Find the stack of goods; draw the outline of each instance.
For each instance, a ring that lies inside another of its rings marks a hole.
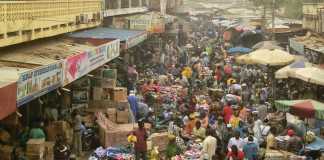
[[[286,149],[288,138],[290,137],[286,136],[279,136],[275,138],[277,139],[276,140],[277,148],[282,150],[286,150],[287,148]]]
[[[284,153],[276,150],[267,150],[265,156],[265,160],[281,160],[285,159],[285,157]]]
[[[122,87],[116,87],[117,75],[117,69],[98,69],[94,74],[92,92],[92,99],[89,103],[89,109],[86,111],[94,113],[99,112],[104,112],[108,114],[108,118],[113,122],[124,124],[129,122],[129,104],[127,98],[127,89]]]
[[[82,78],[73,83],[72,88],[72,107],[73,109],[86,108],[88,107],[88,103],[90,99],[90,89],[91,83],[89,78],[87,77],[83,77],[85,78]]]
[[[14,148],[13,146],[5,145],[0,145],[0,150],[1,160],[12,160],[13,158],[11,157],[13,152]]]
[[[198,143],[193,143],[193,142],[189,144],[189,147],[190,149],[186,151],[185,152],[183,156],[183,159],[199,159],[201,157],[202,151],[201,152],[202,148],[202,145]]]
[[[26,150],[26,155],[29,160],[43,160],[45,155],[45,139],[30,139],[29,141],[28,139]]]
[[[67,138],[68,143],[71,144],[72,144],[73,136],[73,130],[69,123],[65,121],[55,121],[48,124],[45,129],[46,130],[47,138],[48,141],[55,141],[58,134],[64,135],[63,136],[66,140]]]
[[[97,160],[100,159],[104,159],[121,160],[130,160],[134,159],[134,156],[135,155],[131,154],[131,150],[128,148],[124,148],[118,147],[120,148],[114,147],[110,147],[106,148],[100,147],[96,149],[93,154],[89,159]]]
[[[130,144],[127,142],[127,138],[128,134],[134,130],[134,124],[116,124],[108,119],[103,113],[99,112],[97,114],[96,112],[97,122],[99,126],[99,132],[100,142],[102,146],[107,147],[123,145],[125,145]]]
[[[45,145],[45,160],[54,160],[54,142],[45,142],[44,147]]]
[[[164,151],[165,150],[167,146],[169,141],[168,137],[168,133],[167,132],[164,132],[160,133],[153,133],[149,138],[149,139],[151,142],[153,147],[159,147],[157,148],[161,151]]]

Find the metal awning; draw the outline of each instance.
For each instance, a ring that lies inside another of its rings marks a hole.
[[[119,39],[124,45],[124,47],[125,49],[130,48],[140,43],[146,39],[147,37],[147,33],[146,31],[134,30],[118,29],[102,27],[97,27],[99,28],[96,28],[79,32],[70,34],[70,37],[75,38],[82,38],[101,39]]]

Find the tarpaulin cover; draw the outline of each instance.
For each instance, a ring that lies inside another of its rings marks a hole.
[[[278,110],[283,111],[290,112],[295,115],[306,118],[312,118],[314,117],[318,119],[323,119],[324,121],[324,104],[320,102],[314,100],[308,99],[304,100],[279,100],[275,101],[275,105]]]
[[[120,41],[125,41],[130,38],[138,36],[146,32],[146,31],[131,30],[119,29],[107,28],[103,27],[99,27],[97,28],[91,29],[71,34],[70,38],[71,37],[76,38],[86,38],[105,39],[120,39]]]
[[[238,53],[247,53],[251,52],[251,49],[250,48],[240,47],[232,47],[234,48],[230,48],[227,52],[231,54]]]
[[[17,92],[17,83],[15,82],[11,82],[13,83],[2,84],[2,85],[0,84],[0,120],[4,119],[5,118],[16,111],[17,107],[16,108]]]

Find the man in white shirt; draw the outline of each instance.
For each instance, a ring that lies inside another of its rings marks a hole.
[[[212,129],[208,129],[206,134],[207,136],[203,142],[203,150],[202,150],[203,152],[202,157],[199,159],[206,160],[212,160],[215,155],[215,154],[217,147],[217,139],[214,137],[212,135],[214,131]]]
[[[239,131],[235,131],[234,133],[234,137],[233,137],[229,140],[228,147],[228,151],[231,151],[231,147],[234,145],[235,145],[239,148],[238,149],[242,151],[244,144],[244,142],[242,138],[240,138],[240,133]]]

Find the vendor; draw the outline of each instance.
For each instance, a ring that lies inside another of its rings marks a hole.
[[[185,134],[190,135],[192,134],[194,128],[196,123],[196,119],[194,115],[195,114],[190,114],[189,117],[189,121],[185,123],[185,129],[184,127],[185,133]]]
[[[32,127],[29,133],[29,138],[34,139],[44,139],[46,138],[45,133],[41,127],[41,126],[40,122],[34,122],[32,125]]]
[[[147,141],[146,143],[148,136],[146,130],[144,127],[144,123],[143,121],[139,121],[138,124],[138,129],[133,132],[133,135],[136,136],[135,149],[134,147],[135,151],[136,160],[140,160],[141,159],[146,160],[147,152]]]
[[[298,154],[299,152],[302,148],[303,146],[301,138],[296,135],[294,130],[290,129],[287,132],[287,136],[289,136],[289,137],[286,148],[287,148],[287,151]]]
[[[166,148],[166,158],[167,160],[171,160],[171,158],[177,155],[181,154],[181,152],[182,152],[180,148],[176,143],[176,136],[171,134],[169,136],[168,134],[169,142]]]
[[[206,130],[205,128],[201,126],[201,122],[199,121],[197,121],[194,129],[193,130],[193,135],[197,138],[204,139],[206,136]]]
[[[212,136],[215,132],[215,131],[211,129],[207,129],[207,136],[203,142],[203,151],[202,149],[203,155],[202,155],[204,159],[205,160],[211,160],[215,158],[215,156],[214,158],[216,152],[217,146],[217,140],[216,138]]]

